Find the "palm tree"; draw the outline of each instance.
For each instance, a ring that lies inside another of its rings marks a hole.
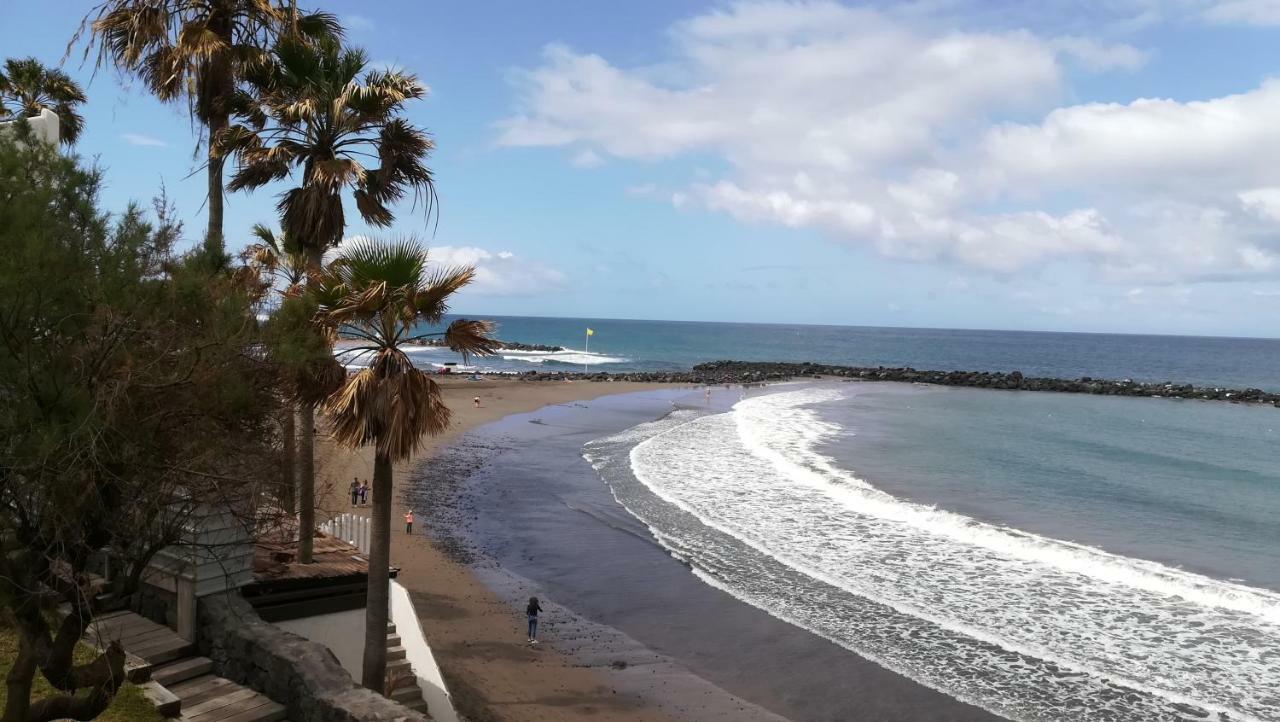
[[[405,102],[425,96],[425,88],[410,74],[366,70],[367,56],[359,49],[343,49],[336,38],[324,38],[312,43],[286,36],[276,45],[273,64],[259,66],[249,79],[261,102],[261,112],[247,113],[220,138],[216,150],[237,157],[237,168],[227,187],[230,191],[251,190],[289,177],[294,170],[301,170],[298,185],[282,193],[278,205],[285,234],[296,240],[307,257],[309,273],[319,274],[325,252],[340,243],[347,228],[343,207],[343,192],[350,192],[358,212],[369,224],[385,227],[395,219],[390,206],[411,193],[430,213],[436,199],[431,171],[424,162],[434,145],[426,132],[400,117]],[[304,404],[300,411],[301,437],[299,486],[303,531],[314,528],[313,408]],[[304,532],[300,545],[299,560],[307,564],[312,558],[312,537]],[[379,167],[365,168],[365,159],[377,160]]]
[[[347,379],[343,387],[324,403],[323,410],[332,422],[336,441],[348,447],[375,445],[372,517],[362,684],[370,689],[383,690],[386,664],[386,633],[389,599],[390,536],[393,463],[412,457],[426,437],[446,430],[450,415],[432,375],[415,367],[403,347],[426,336],[440,336],[450,348],[466,356],[491,354],[497,349],[489,321],[455,320],[440,334],[419,333],[419,326],[440,326],[451,296],[474,278],[475,270],[469,267],[429,269],[426,249],[412,238],[388,243],[362,238],[349,244],[311,288],[319,308],[317,319],[331,333],[341,332],[359,340],[352,353],[369,365]]]
[[[76,108],[88,99],[81,87],[64,72],[55,68],[46,68],[36,59],[32,57],[24,59],[7,59],[0,74],[0,118],[11,116],[27,118],[38,116],[42,110],[47,109],[58,115],[61,141],[69,145],[74,144],[83,130],[84,120]]]
[[[191,116],[205,128],[205,140],[213,140],[228,127],[232,115],[254,105],[240,84],[245,74],[267,59],[267,50],[282,32],[303,37],[338,36],[342,31],[333,15],[325,13],[298,14],[291,4],[287,7],[271,0],[108,0],[97,5],[83,21],[91,28],[92,40],[98,47],[98,65],[108,64],[139,77],[149,91],[164,102],[186,99]],[[205,247],[210,259],[223,260],[223,156],[213,152],[213,143],[209,143],[206,163],[209,211]]]
[[[245,247],[241,255],[246,267],[253,273],[263,294],[274,296],[277,305],[285,299],[297,297],[302,293],[306,276],[304,255],[287,236],[277,234],[264,224],[255,224],[250,231],[257,240]],[[296,512],[296,475],[294,466],[297,454],[296,447],[296,409],[287,406],[282,420],[283,462],[280,501],[282,507],[289,516]]]

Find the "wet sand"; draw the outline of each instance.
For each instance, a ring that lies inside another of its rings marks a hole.
[[[663,722],[673,719],[655,703],[636,694],[618,694],[620,669],[587,667],[548,646],[531,647],[525,641],[522,615],[487,587],[466,566],[456,562],[424,536],[393,533],[392,563],[400,569],[399,580],[411,594],[427,637],[460,712],[473,722],[492,720],[518,720],[554,722],[560,720],[645,721]],[[453,377],[442,381],[446,403],[454,412],[448,432],[430,440],[420,455],[395,467],[397,501],[393,514],[393,530],[405,511],[398,491],[405,488],[414,470],[465,431],[515,413],[531,411],[547,405],[659,387],[653,384],[617,383],[528,383],[510,379],[488,378],[475,382]],[[351,510],[345,491],[353,476],[372,477],[372,452],[368,448],[352,451],[335,447],[322,432],[318,437],[317,492],[320,518]],[[478,408],[472,400],[478,395],[482,399]]]
[[[989,714],[924,687],[705,585],[658,546],[639,523],[618,506],[580,456],[581,442],[655,417],[676,398],[700,400],[701,390],[657,384],[524,382],[490,378],[476,383],[452,378],[445,382],[446,402],[456,411],[452,426],[416,458],[398,466],[392,559],[410,593],[460,712],[472,720],[782,720],[774,711],[798,720],[991,720]],[[352,476],[371,477],[371,453],[335,449],[326,441],[317,447],[330,458],[320,471],[332,492],[323,496],[331,513],[351,510],[344,493]],[[542,625],[548,644],[528,646],[519,600],[531,593],[551,595]],[[405,536],[399,523],[407,493],[417,506],[415,536]],[[585,404],[576,402],[629,392],[650,392]],[[494,542],[478,553],[469,539]],[[459,486],[470,486],[469,498],[457,497]]]

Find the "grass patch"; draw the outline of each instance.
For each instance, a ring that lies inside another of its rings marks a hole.
[[[120,689],[109,707],[97,718],[98,722],[160,722],[164,720],[137,687],[127,682]],[[6,622],[0,621],[0,677],[7,675],[18,653],[19,645],[17,632]],[[37,670],[32,687],[32,700],[40,699],[55,691]],[[97,651],[81,643],[74,654],[76,663],[86,663],[95,658]],[[5,703],[8,691],[0,684],[0,710]]]

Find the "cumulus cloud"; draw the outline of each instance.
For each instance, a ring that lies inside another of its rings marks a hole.
[[[1212,22],[1224,24],[1239,24],[1269,26],[1280,25],[1280,0],[1223,0],[1213,4],[1204,11],[1205,18]]]
[[[1051,45],[1064,54],[1072,58],[1085,68],[1095,71],[1103,71],[1112,69],[1135,70],[1145,65],[1148,59],[1148,53],[1130,45],[1121,43],[1104,43],[1092,38],[1077,36],[1064,36],[1055,39]]]
[[[122,133],[120,137],[128,143],[135,146],[154,147],[167,147],[168,144],[163,140],[143,134],[133,133]]]
[[[472,246],[439,246],[430,248],[429,255],[432,263],[448,266],[468,265],[476,267],[476,278],[463,292],[477,295],[508,296],[534,295],[562,285],[566,279],[565,275],[557,269],[539,262],[527,260],[510,251],[492,251]]]
[[[1056,107],[1065,91],[1068,66],[1093,71],[1134,70],[1148,59],[1138,48],[1071,35],[1039,36],[1027,31],[936,30],[901,14],[822,1],[735,3],[680,22],[670,30],[672,55],[651,66],[627,67],[559,44],[546,47],[540,66],[514,74],[519,110],[499,125],[499,142],[508,145],[562,147],[604,158],[645,159],[716,156],[724,170],[709,177],[695,177],[669,195],[673,204],[724,213],[745,222],[817,229],[842,242],[861,244],[889,257],[946,261],[999,273],[1011,273],[1057,261],[1085,262],[1108,278],[1165,283],[1196,278],[1229,279],[1280,274],[1280,162],[1280,81],[1269,81],[1245,93],[1190,102],[1157,98]]]
[[[428,271],[444,267],[473,266],[476,270],[475,280],[460,292],[464,295],[497,296],[513,296],[534,295],[562,286],[566,280],[565,274],[553,267],[542,262],[525,259],[508,250],[493,251],[475,246],[428,246]],[[367,240],[366,236],[356,235],[345,238],[338,246],[327,251],[325,255],[325,263],[330,262],[339,257],[344,247],[356,242]]]

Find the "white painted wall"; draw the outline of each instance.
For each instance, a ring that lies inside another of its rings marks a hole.
[[[292,620],[277,622],[276,626],[326,646],[334,653],[343,668],[357,680],[361,678],[364,638],[365,610],[361,608],[353,610]]]
[[[438,666],[425,639],[415,610],[407,590],[393,579],[390,590],[391,606],[391,618],[406,650],[406,656],[412,667],[432,718],[441,722],[458,722],[458,717]]]
[[[60,139],[60,119],[56,114],[46,108],[42,110],[39,116],[32,117],[27,119],[36,136],[46,142],[56,145]],[[1,129],[17,121],[11,121],[0,124]]]

